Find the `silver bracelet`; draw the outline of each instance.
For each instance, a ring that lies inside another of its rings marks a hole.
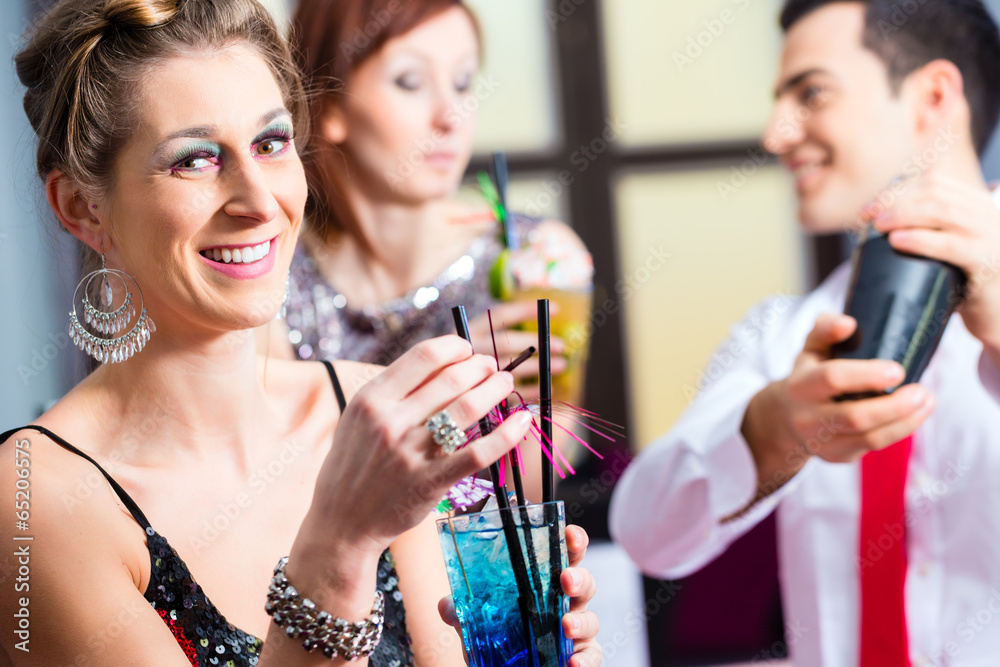
[[[384,619],[385,602],[384,594],[377,589],[370,618],[354,623],[319,610],[309,598],[303,598],[287,579],[284,573],[288,560],[285,556],[278,561],[269,589],[265,610],[289,636],[295,638],[304,637],[303,646],[309,653],[318,648],[326,658],[333,659],[340,656],[352,661],[360,657],[367,657],[374,651],[381,639]]]

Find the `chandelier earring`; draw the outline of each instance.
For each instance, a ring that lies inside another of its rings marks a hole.
[[[287,315],[287,309],[290,302],[290,275],[286,280],[286,284],[281,306],[280,306],[279,310],[273,320],[284,320]]]
[[[70,318],[69,335],[75,345],[101,363],[121,363],[143,349],[156,329],[144,306],[141,289],[133,278],[123,271],[107,268],[102,244],[100,269],[89,273],[82,278],[74,293]],[[77,301],[80,291],[83,319],[82,324],[77,313]],[[101,307],[94,306],[89,299],[94,295]],[[135,288],[138,300],[137,304],[131,288]],[[121,304],[112,308],[119,298]]]

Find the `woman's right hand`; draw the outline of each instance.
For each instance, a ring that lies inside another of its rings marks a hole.
[[[512,374],[497,371],[493,358],[473,354],[469,343],[455,335],[420,342],[365,386],[348,405],[337,428],[334,444],[320,471],[310,513],[314,526],[326,525],[326,531],[340,543],[381,553],[401,533],[417,525],[447,492],[454,483],[494,463],[526,435],[530,419],[522,413],[506,421],[491,434],[450,455],[445,455],[424,426],[429,418],[446,408],[461,429],[474,425],[513,390]]]
[[[503,367],[529,347],[538,345],[537,331],[522,331],[514,328],[525,323],[535,324],[537,317],[537,301],[514,301],[493,305],[490,310],[494,327],[496,328],[495,339],[497,359]],[[517,390],[527,402],[540,396],[537,380],[539,373],[539,363],[537,355],[523,363],[513,372]],[[488,315],[484,313],[470,322],[470,332],[475,350],[483,354],[493,354],[494,337],[491,333]],[[557,375],[566,369],[565,342],[553,335],[550,340],[551,350],[551,366],[553,375]],[[558,304],[550,302],[550,316],[558,312]]]

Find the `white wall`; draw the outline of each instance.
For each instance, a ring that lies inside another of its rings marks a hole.
[[[34,136],[22,110],[23,89],[17,81],[12,58],[27,24],[25,0],[5,0],[0,6],[0,64],[0,138],[0,305],[0,431],[29,422],[49,403],[61,396],[72,383],[72,375],[80,360],[64,332],[70,299],[65,286],[77,273],[66,234],[58,233],[47,206],[42,207],[43,193],[34,169]]]

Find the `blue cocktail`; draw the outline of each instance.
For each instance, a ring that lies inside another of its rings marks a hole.
[[[562,501],[505,510],[516,531],[518,546],[522,555],[520,573],[516,575],[517,554],[512,562],[499,509],[441,520],[437,524],[459,622],[471,667],[565,667],[572,653],[572,641],[562,633],[561,618],[569,609],[569,600],[562,592],[558,579],[567,562],[564,511]]]

